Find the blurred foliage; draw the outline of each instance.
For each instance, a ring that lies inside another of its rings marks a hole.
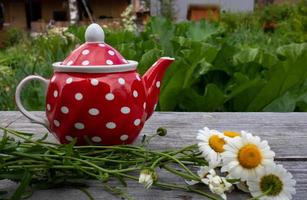
[[[158,109],[165,111],[307,111],[307,7],[306,0],[295,6],[274,6],[252,13],[237,14],[223,13],[218,22],[208,22],[204,21],[175,23],[165,18],[151,18],[144,31],[137,34],[126,31],[105,30],[107,42],[121,52],[125,58],[139,61],[138,71],[142,74],[161,56],[167,56],[176,57],[175,61],[166,73],[161,90]],[[48,78],[52,73],[51,63],[63,60],[77,45],[84,42],[85,27],[72,26],[66,30],[54,29],[34,37],[27,36],[21,41],[12,44],[0,52],[0,110],[8,110],[15,109],[13,96],[16,86],[21,79],[30,74],[38,74]],[[43,88],[39,87],[39,83],[33,82],[27,88],[23,95],[24,102],[27,108],[34,110],[42,110],[44,106],[44,95]],[[269,19],[274,19],[276,26],[273,32],[264,32],[263,23]]]

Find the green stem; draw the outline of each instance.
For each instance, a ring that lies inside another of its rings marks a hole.
[[[258,196],[248,199],[249,200],[259,200],[260,198],[265,196],[269,193],[270,193],[273,188],[273,187],[272,185],[269,189],[262,194]]]
[[[161,167],[168,171],[185,179],[191,180],[200,181],[200,180],[199,176],[196,180],[194,176],[189,176],[191,175],[186,174],[174,169],[167,166],[168,165],[164,165]]]
[[[196,178],[197,179],[198,177],[191,171],[180,161],[176,158],[167,154],[163,153],[157,152],[157,154],[167,157],[173,160],[179,164],[184,170],[192,176]]]
[[[135,160],[129,161],[131,160],[116,160],[104,158],[95,157],[85,156],[79,156],[82,158],[94,160],[103,161],[111,162],[116,163],[133,163],[142,162],[145,160],[143,159]]]
[[[42,164],[38,165],[24,165],[20,164],[22,165],[12,166],[7,166],[4,168],[11,169],[30,169],[30,171],[36,171],[36,170],[40,171],[42,168],[47,169],[74,169],[78,168],[73,166],[67,165],[46,165]],[[93,170],[94,168],[92,167],[80,166],[79,169],[84,169]]]
[[[128,172],[138,170],[141,168],[135,168],[137,167],[123,169],[113,170],[109,170],[101,167],[95,164],[88,161],[77,158],[74,158],[69,156],[65,156],[65,158],[66,158],[78,161],[82,163],[86,164],[95,168],[100,171],[107,173],[114,174],[112,173],[116,173],[118,174],[120,172]]]
[[[8,132],[28,142],[33,143],[37,145],[47,149],[51,151],[56,154],[60,154],[58,153],[60,152],[55,149],[46,145],[44,145],[41,143],[30,139],[26,137],[25,137],[19,133],[13,130],[4,128],[0,126],[0,129],[4,131]]]
[[[88,198],[90,200],[96,200],[94,198],[89,191],[85,188],[83,188],[79,187],[78,189],[84,193]]]
[[[219,200],[221,199],[214,196],[199,190],[189,187],[186,188],[188,188],[187,191],[193,192],[207,197],[213,200]]]

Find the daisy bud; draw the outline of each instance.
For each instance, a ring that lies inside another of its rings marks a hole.
[[[165,128],[161,127],[160,126],[157,130],[157,134],[160,136],[165,136],[167,134],[167,130]]]
[[[157,180],[157,175],[155,171],[151,169],[143,169],[140,174],[139,179],[139,183],[143,184],[146,189],[149,189],[153,183]]]

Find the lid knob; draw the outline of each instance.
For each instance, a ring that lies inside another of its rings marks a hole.
[[[97,23],[93,23],[87,27],[85,34],[85,38],[86,42],[95,42],[102,43],[104,42],[104,38],[105,38],[104,32],[100,25],[97,24]]]

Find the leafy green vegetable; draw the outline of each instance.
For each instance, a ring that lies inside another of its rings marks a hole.
[[[307,58],[306,54],[307,36],[307,7],[306,0],[302,0],[297,6],[270,6],[264,10],[257,10],[253,13],[239,14],[226,13],[221,15],[221,20],[217,22],[208,22],[204,21],[175,23],[169,19],[152,17],[142,32],[137,34],[126,31],[105,29],[106,42],[118,49],[125,58],[139,61],[138,71],[142,74],[161,56],[170,56],[176,59],[167,71],[162,84],[158,107],[161,111],[305,111],[307,108],[305,99],[306,93],[303,82],[307,79],[306,68]],[[84,42],[85,27],[72,26],[66,31],[57,31],[51,30],[44,34],[32,38],[26,37],[25,33],[13,31],[11,42],[20,33],[24,39],[8,43],[12,46],[0,51],[0,110],[15,110],[14,91],[21,79],[30,74],[38,74],[47,78],[51,76],[52,70],[51,63],[64,59],[76,45]],[[27,86],[22,96],[25,106],[31,110],[43,110],[45,102],[43,88],[39,83],[33,82]],[[263,23],[272,18],[277,27],[272,33],[263,32]]]

